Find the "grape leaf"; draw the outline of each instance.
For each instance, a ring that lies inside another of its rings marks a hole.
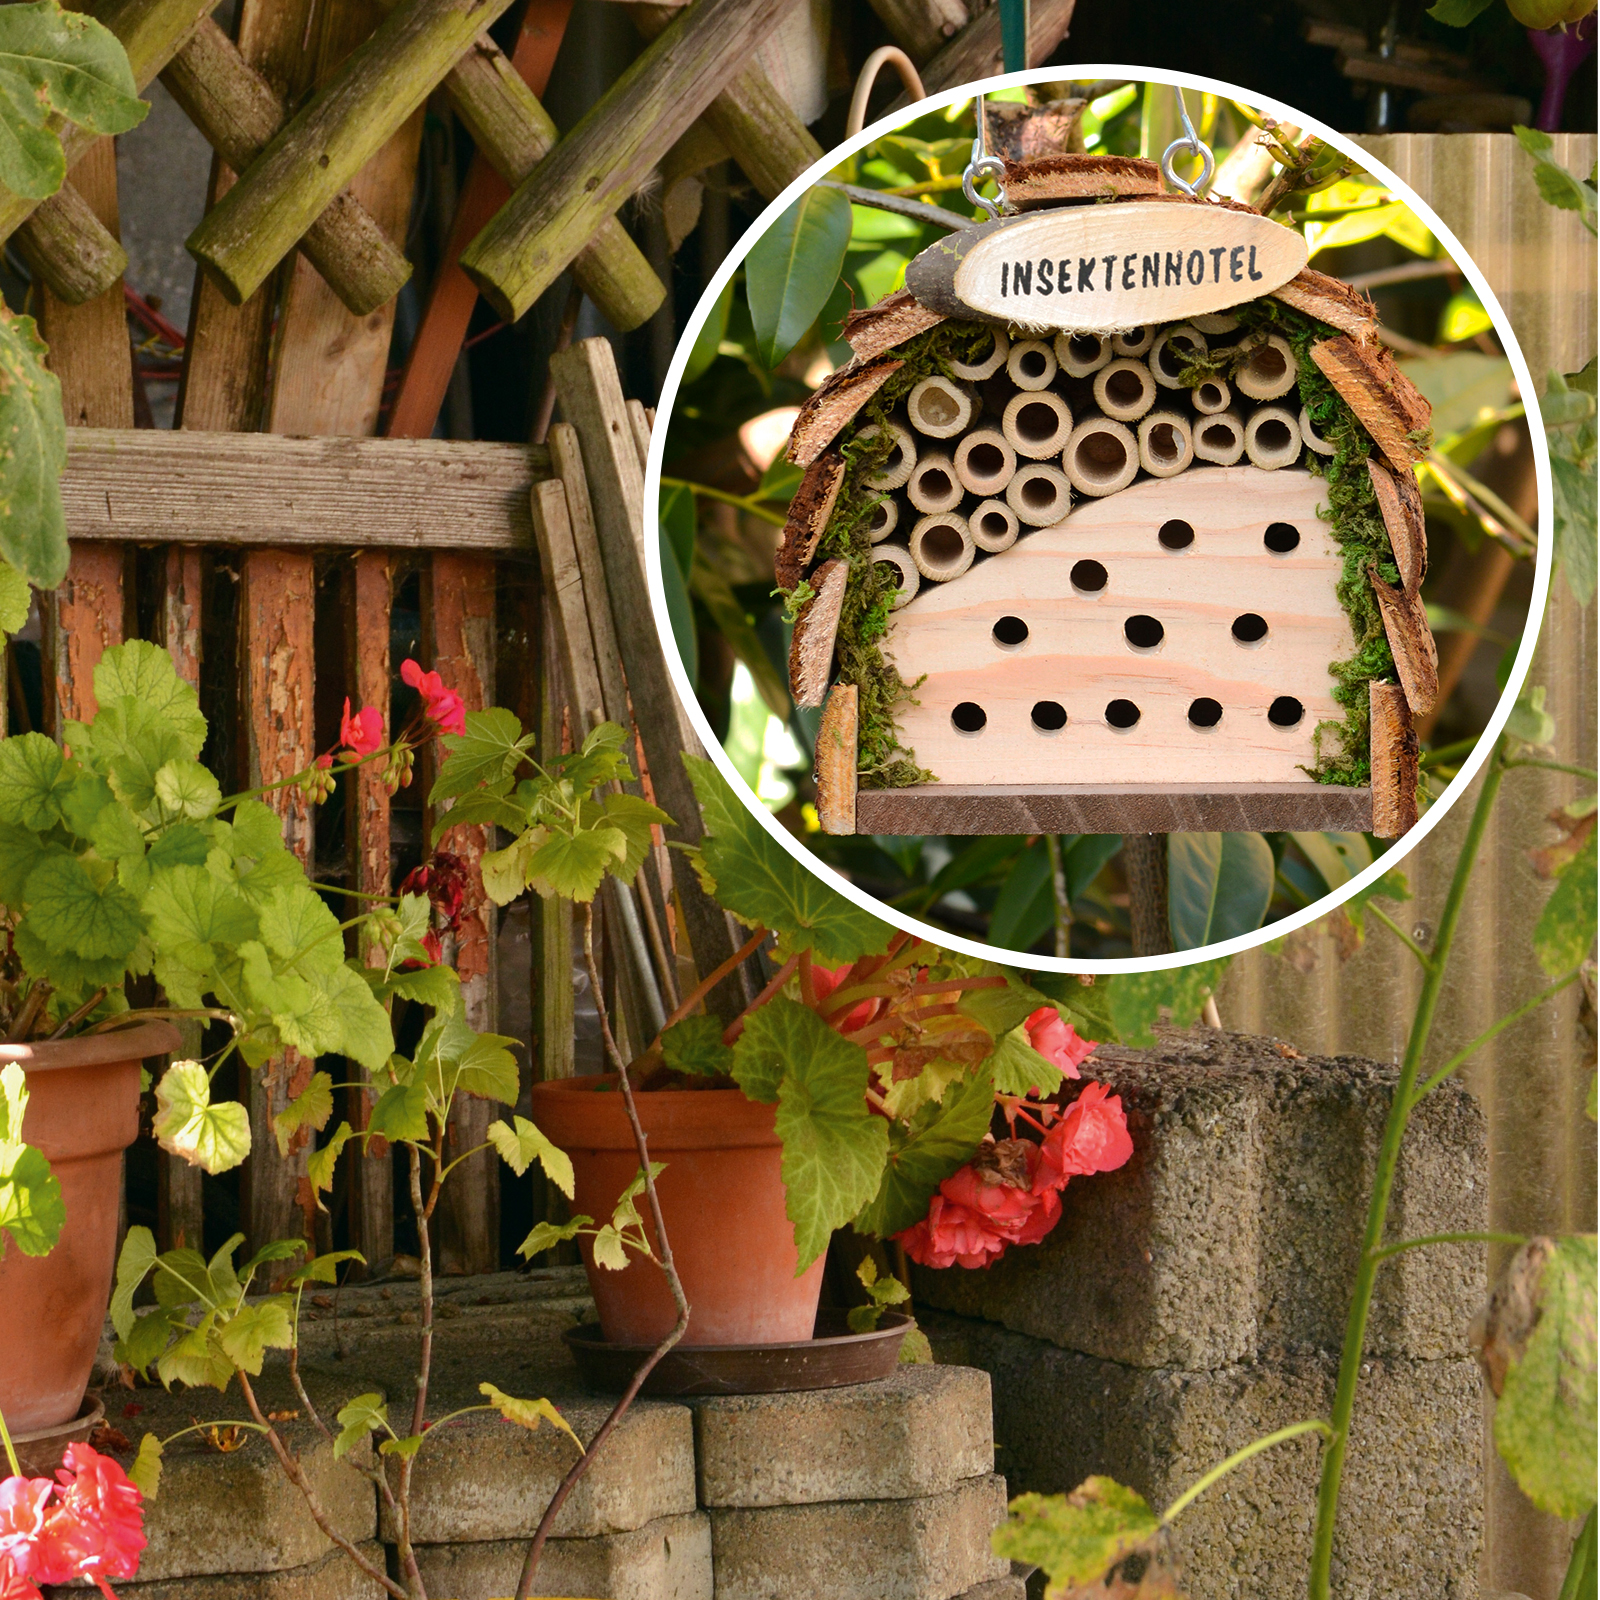
[[[423,1074],[438,1104],[443,1105],[454,1091],[514,1104],[518,1096],[518,1066],[508,1047],[518,1042],[510,1037],[475,1032],[457,1012],[430,1020],[417,1049],[416,1060],[420,1066],[428,1062],[433,1070]]]
[[[381,1429],[387,1430],[387,1407],[382,1393],[367,1393],[354,1398],[336,1413],[336,1419],[341,1426],[333,1445],[333,1454],[336,1460],[341,1459],[364,1440],[371,1432]]]
[[[213,1175],[240,1165],[250,1151],[250,1128],[247,1108],[236,1102],[211,1103],[210,1084],[204,1067],[197,1061],[175,1061],[163,1075],[156,1088],[157,1110],[152,1127],[162,1148]]]
[[[627,836],[616,826],[600,825],[571,834],[552,830],[526,859],[526,882],[540,895],[567,898],[583,904],[592,900],[608,870],[621,873],[628,853]]]
[[[427,1086],[420,1077],[410,1083],[393,1085],[380,1096],[369,1117],[366,1132],[369,1137],[381,1135],[393,1142],[420,1141],[427,1137]]]
[[[307,1162],[307,1177],[318,1208],[326,1212],[319,1194],[331,1190],[337,1160],[344,1147],[355,1135],[349,1123],[342,1120],[331,1139],[311,1153]]]
[[[553,1144],[533,1123],[517,1114],[509,1126],[503,1119],[492,1124],[486,1133],[489,1141],[518,1177],[522,1176],[534,1159],[538,1160],[546,1175],[569,1200],[574,1196],[574,1172],[570,1157]]]
[[[456,1011],[460,1004],[460,988],[458,975],[449,966],[435,965],[422,968],[395,971],[383,987],[390,994],[431,1007],[440,1012]]]
[[[545,1222],[537,1224],[518,1247],[517,1253],[528,1259],[576,1236],[582,1228],[590,1226],[593,1220],[587,1216],[574,1216],[566,1223],[561,1225]]]
[[[448,753],[429,795],[429,803],[466,794],[481,785],[508,786],[524,753],[536,743],[536,734],[523,734],[519,719],[506,708],[496,707],[486,710],[466,713],[464,734],[447,736],[441,741]]]
[[[60,748],[50,739],[38,733],[25,733],[0,740],[0,820],[41,833],[63,819],[61,803],[73,780]]]
[[[126,1338],[134,1323],[133,1295],[155,1265],[158,1257],[154,1236],[148,1228],[136,1224],[130,1226],[117,1262],[115,1288],[110,1305],[110,1318],[119,1337]]]
[[[315,1257],[289,1279],[289,1286],[297,1288],[312,1282],[334,1284],[337,1280],[337,1267],[342,1261],[353,1260],[365,1264],[365,1258],[359,1250],[345,1249],[325,1253]]]
[[[260,1376],[266,1348],[287,1349],[295,1343],[290,1313],[292,1303],[287,1296],[274,1296],[245,1304],[219,1326],[217,1337],[222,1350],[238,1368],[252,1376]]]
[[[0,556],[40,589],[55,589],[66,576],[69,551],[59,479],[66,460],[66,431],[59,380],[45,365],[47,352],[32,317],[18,316],[0,305]],[[13,4],[6,12],[26,9]],[[59,157],[59,144],[49,137]]]

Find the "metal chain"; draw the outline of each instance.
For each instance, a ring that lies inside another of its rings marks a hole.
[[[998,218],[1002,210],[999,205],[978,194],[975,183],[987,176],[998,181],[1004,171],[1004,160],[987,152],[984,107],[986,98],[981,93],[976,98],[976,136],[973,142],[970,159],[963,173],[962,191],[969,204],[984,210],[990,219]]]
[[[1193,198],[1200,198],[1200,192],[1208,186],[1215,172],[1215,159],[1212,151],[1198,136],[1188,113],[1182,87],[1174,85],[1180,116],[1185,131],[1183,136],[1173,141],[1162,154],[1160,163],[1163,176],[1168,183]],[[1203,170],[1192,184],[1178,176],[1173,165],[1175,156],[1181,152],[1201,157]]]

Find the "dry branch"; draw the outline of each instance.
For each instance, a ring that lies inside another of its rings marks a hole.
[[[1408,593],[1415,594],[1427,570],[1425,516],[1420,491],[1411,470],[1399,472],[1370,457],[1367,464],[1376,500],[1387,530],[1403,588]]]
[[[1437,651],[1420,594],[1390,587],[1373,564],[1368,573],[1383,619],[1387,637],[1407,702],[1414,716],[1425,716],[1433,709],[1438,693]]]
[[[788,517],[780,536],[775,554],[775,579],[780,588],[792,591],[810,565],[833,510],[845,475],[845,461],[837,452],[826,452],[808,467],[790,503]]]
[[[1410,472],[1413,463],[1424,456],[1431,413],[1429,404],[1381,345],[1358,345],[1347,336],[1319,342],[1311,347],[1311,358],[1354,412],[1387,458],[1399,471]]]
[[[857,685],[841,683],[832,687],[824,705],[815,747],[814,772],[817,812],[822,831],[831,834],[851,834],[855,832],[858,747],[859,689]]]
[[[1379,838],[1398,838],[1407,833],[1417,820],[1417,790],[1419,771],[1418,741],[1405,691],[1400,686],[1374,681],[1369,684],[1372,809],[1372,832]]]
[[[891,375],[905,364],[900,360],[885,356],[863,363],[853,360],[831,374],[802,407],[793,429],[786,457],[795,465],[807,466],[822,453]]]
[[[793,628],[789,665],[790,687],[798,707],[815,707],[821,705],[829,684],[835,639],[849,574],[848,562],[833,560],[823,564],[813,576],[814,596],[800,608]]]

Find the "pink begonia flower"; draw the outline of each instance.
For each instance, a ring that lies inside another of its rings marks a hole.
[[[48,1517],[42,1536],[34,1542],[35,1570],[29,1575],[43,1583],[65,1583],[78,1576],[90,1579],[107,1595],[111,1594],[106,1578],[131,1578],[137,1574],[140,1554],[147,1542],[142,1527],[142,1496],[115,1460],[80,1442],[67,1445],[63,1469],[56,1474],[61,1487],[59,1503]]]
[[[383,716],[375,707],[364,707],[353,717],[351,713],[350,699],[346,698],[341,722],[340,739],[345,759],[350,760],[369,755],[382,748],[384,741]]]
[[[814,962],[811,969],[813,987],[818,1001],[823,1000],[837,988],[851,969],[852,964],[848,962],[832,970]],[[838,1032],[847,1034],[859,1027],[865,1026],[871,1018],[876,1002],[870,998],[853,1007],[840,1024],[829,1024],[835,1026]]]
[[[31,1572],[34,1565],[33,1544],[43,1532],[48,1504],[56,1486],[52,1480],[11,1477],[0,1483],[0,1573],[8,1569],[20,1578]],[[13,1593],[0,1581],[0,1598]]]
[[[445,686],[437,671],[424,671],[415,660],[408,658],[402,663],[401,676],[404,682],[418,691],[424,702],[425,713],[443,733],[459,735],[465,732],[465,707],[460,695]]]
[[[1132,1146],[1120,1097],[1110,1095],[1107,1086],[1092,1081],[1045,1137],[1035,1185],[1064,1186],[1070,1177],[1114,1170],[1131,1158]]]
[[[0,1600],[43,1600],[40,1591],[13,1563],[11,1555],[0,1552]]]
[[[1032,1047],[1071,1079],[1080,1078],[1078,1067],[1097,1047],[1097,1042],[1080,1039],[1071,1024],[1065,1021],[1054,1007],[1040,1007],[1026,1019],[1025,1024]]]

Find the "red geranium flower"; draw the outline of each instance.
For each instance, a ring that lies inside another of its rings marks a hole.
[[[107,1595],[112,1594],[104,1580],[109,1577],[130,1578],[137,1574],[140,1554],[147,1542],[142,1530],[142,1496],[116,1461],[85,1444],[75,1443],[66,1447],[63,1469],[56,1474],[61,1485],[60,1502],[50,1516],[42,1539],[35,1546],[38,1562],[36,1576],[44,1583],[62,1583],[79,1576],[90,1578]]]
[[[426,894],[434,912],[441,922],[445,932],[456,932],[464,913],[466,894],[470,881],[470,866],[463,857],[449,852],[436,852],[432,860],[409,873],[400,886],[400,894]]]
[[[19,1583],[34,1567],[33,1544],[43,1532],[48,1504],[56,1488],[52,1480],[11,1477],[0,1483],[0,1600],[6,1600],[14,1593],[20,1595],[33,1591],[31,1584],[15,1589],[7,1586],[7,1574],[14,1575]]]
[[[13,1565],[12,1555],[0,1553],[0,1600],[42,1600],[39,1589]]]
[[[1072,1079],[1080,1078],[1078,1067],[1097,1047],[1097,1042],[1081,1039],[1071,1024],[1065,1021],[1055,1007],[1040,1007],[1026,1019],[1025,1024],[1033,1048]]]
[[[418,691],[423,700],[425,713],[443,733],[459,735],[465,732],[465,707],[460,695],[445,686],[437,671],[424,671],[414,659],[408,658],[401,665],[401,677],[404,682]]]
[[[1091,1081],[1045,1137],[1034,1186],[1063,1187],[1070,1177],[1114,1170],[1124,1164],[1133,1152],[1120,1097],[1111,1095],[1106,1085]]]
[[[383,715],[374,707],[364,707],[353,717],[351,713],[350,699],[345,698],[339,741],[345,747],[341,753],[347,761],[373,754],[384,745]]]

